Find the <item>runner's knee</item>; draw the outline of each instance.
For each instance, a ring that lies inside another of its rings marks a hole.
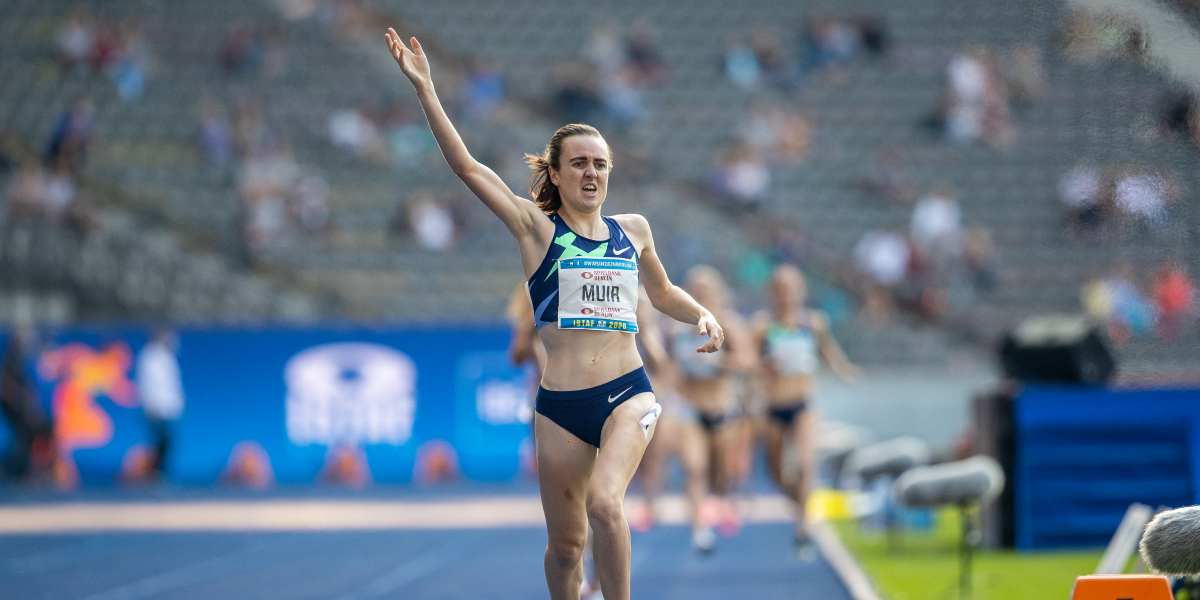
[[[593,528],[619,525],[623,515],[623,506],[620,498],[610,494],[598,493],[589,493],[587,505],[587,512],[589,520]]]
[[[586,535],[584,536],[560,536],[549,540],[547,553],[557,566],[561,568],[567,568],[579,564],[582,559],[586,544]]]

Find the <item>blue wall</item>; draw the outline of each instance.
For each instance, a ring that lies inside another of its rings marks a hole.
[[[289,434],[286,410],[289,388],[284,376],[285,365],[303,351],[347,343],[366,344],[377,353],[412,361],[413,392],[405,396],[415,403],[410,433],[397,440],[360,442],[375,481],[409,481],[412,477],[418,448],[429,440],[443,440],[453,445],[465,476],[489,481],[517,476],[520,447],[528,443],[532,372],[515,368],[507,362],[508,327],[501,325],[474,327],[321,328],[305,329],[265,328],[181,329],[178,358],[187,407],[175,427],[175,445],[166,469],[170,480],[208,484],[217,480],[236,444],[250,439],[266,451],[278,482],[313,482],[324,464],[331,441],[295,441]],[[75,449],[73,455],[84,484],[101,485],[113,483],[130,448],[150,438],[139,406],[124,407],[101,393],[94,400],[113,422],[111,439],[100,447]],[[144,329],[96,328],[49,332],[44,340],[50,350],[78,341],[96,350],[125,343],[134,356],[148,338]],[[370,367],[342,366],[308,374],[319,379],[331,374],[337,380],[327,384],[341,390],[396,385],[395,373],[370,373]],[[55,387],[64,384],[60,378],[39,381],[41,401],[50,413]],[[362,424],[339,423],[339,434],[353,441]],[[0,444],[7,449],[9,433],[0,426]],[[372,393],[399,394],[390,388]],[[359,401],[338,397],[333,403]]]
[[[1175,507],[1200,503],[1200,390],[1141,390],[1115,391],[1094,387],[1027,387],[1016,401],[1014,412],[1016,447],[1014,474],[1016,544],[1021,549],[1101,545],[1108,543],[1130,503]]]

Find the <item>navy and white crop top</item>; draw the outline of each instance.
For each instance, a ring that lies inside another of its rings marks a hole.
[[[615,259],[631,259],[636,266],[638,259],[637,252],[626,234],[614,219],[601,216],[610,231],[609,239],[600,241],[585,238],[572,231],[558,214],[547,215],[555,225],[553,240],[537,270],[527,282],[527,286],[533,309],[536,323],[539,329],[547,324],[559,322],[559,261],[570,259],[602,259],[595,262],[602,263],[604,258]],[[636,293],[631,300],[636,308]],[[634,280],[632,290],[638,289]],[[614,327],[603,327],[607,329],[625,329]],[[605,268],[598,264],[595,268]],[[636,279],[636,270],[632,274]],[[598,327],[581,327],[591,329]]]

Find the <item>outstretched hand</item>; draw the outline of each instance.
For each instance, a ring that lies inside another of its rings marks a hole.
[[[394,29],[390,27],[385,35],[389,50],[400,67],[415,88],[422,89],[428,86],[431,81],[429,63],[421,45],[415,37],[410,38],[411,52],[403,43]]]
[[[719,350],[724,340],[724,332],[722,328],[711,314],[706,311],[697,323],[699,334],[709,336],[708,342],[703,346],[696,349],[697,353],[712,353]]]

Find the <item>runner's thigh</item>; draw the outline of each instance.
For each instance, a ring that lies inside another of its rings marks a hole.
[[[587,488],[596,460],[596,448],[576,437],[540,413],[535,414],[539,487],[549,535],[552,541],[556,539],[586,537],[587,530],[586,501]]]

